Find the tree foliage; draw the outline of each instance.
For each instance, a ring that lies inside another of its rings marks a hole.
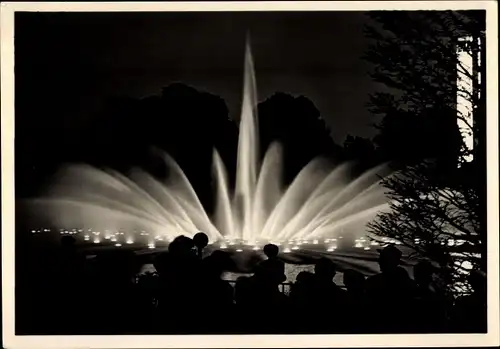
[[[474,57],[478,56],[480,49],[480,43],[485,41],[484,11],[467,11],[463,12],[445,11],[385,11],[369,13],[374,23],[366,27],[366,32],[372,43],[364,58],[374,66],[371,73],[372,78],[385,86],[386,91],[372,94],[369,105],[371,111],[382,116],[383,120],[378,126],[380,133],[374,140],[389,159],[407,163],[415,163],[424,158],[445,159],[448,163],[453,156],[458,160],[467,156],[470,149],[465,149],[461,135],[475,131],[475,126],[471,121],[471,115],[480,103],[479,94],[475,91],[471,92],[465,84],[457,84],[457,76],[475,81],[477,67],[469,67],[457,61],[457,51],[465,52]],[[457,110],[457,94],[462,96],[472,104],[471,109],[465,111]],[[460,130],[457,125],[457,113],[464,126]],[[441,145],[446,145],[446,152],[441,149]],[[463,40],[470,37],[474,40]]]
[[[454,285],[461,285],[465,283],[466,272],[472,268],[483,269],[483,260],[480,255],[484,252],[485,233],[481,228],[480,200],[477,189],[470,182],[472,168],[467,165],[457,169],[452,179],[448,175],[436,176],[436,163],[427,161],[416,165],[410,166],[384,179],[383,184],[388,190],[388,196],[390,200],[390,210],[385,213],[379,214],[376,220],[370,223],[370,229],[376,235],[375,240],[383,241],[377,237],[387,237],[398,241],[413,251],[415,256],[426,257],[437,263],[440,267],[440,276],[451,291],[455,291]]]
[[[374,94],[369,102],[371,111],[382,116],[382,122],[378,125],[379,133],[375,139],[378,149],[384,158],[395,164],[395,173],[382,181],[391,200],[391,210],[380,214],[369,226],[370,233],[396,240],[415,251],[416,255],[429,258],[440,265],[441,276],[451,291],[455,283],[464,281],[464,268],[473,267],[484,269],[486,264],[485,198],[484,183],[485,165],[480,156],[475,156],[471,163],[466,161],[472,153],[479,155],[477,145],[484,115],[484,83],[479,83],[478,74],[485,69],[480,62],[480,46],[484,39],[484,12],[423,11],[419,12],[386,12],[370,13],[374,24],[366,29],[373,42],[365,57],[373,66],[372,78],[386,87],[386,91]],[[471,68],[458,61],[458,52],[465,52],[470,56]],[[464,141],[465,134],[472,134],[476,141],[473,147],[467,147]],[[461,77],[468,85],[457,83]],[[457,96],[463,96],[462,100],[457,105]],[[461,108],[463,102],[469,108]]]

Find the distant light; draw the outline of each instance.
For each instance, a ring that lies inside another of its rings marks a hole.
[[[127,239],[126,243],[129,244],[133,244],[133,240],[129,238],[130,239]]]
[[[30,232],[35,233],[36,233],[36,230],[33,230]]]
[[[111,241],[116,242],[117,240],[117,239],[114,235],[112,238],[111,236]]]
[[[115,246],[118,247],[122,246],[122,244],[120,243],[116,243]]]
[[[330,247],[328,247],[327,252],[332,252],[336,250],[336,248],[332,246]]]
[[[319,242],[317,239],[315,240],[313,240],[313,244],[318,244]]]
[[[299,250],[299,246],[294,246],[293,245],[292,250]]]
[[[469,261],[464,261],[461,265],[461,267],[467,270],[471,270],[473,267],[472,263]]]
[[[84,238],[84,240],[88,241],[89,239],[90,241],[90,236],[89,235],[85,235]]]
[[[286,253],[290,253],[291,252],[290,248],[285,248],[283,252]]]
[[[236,252],[242,252],[244,250],[240,249],[237,249]]]
[[[362,248],[363,246],[363,244],[359,242],[357,242],[356,241],[355,248]]]
[[[155,248],[155,244],[153,243],[149,243],[148,246],[149,249],[154,249]]]
[[[112,237],[109,236],[105,236],[105,239],[108,240]]]
[[[364,247],[364,250],[370,250],[370,248],[371,247],[368,246]]]
[[[226,249],[227,247],[227,245],[225,244],[221,244],[219,248],[222,249]]]
[[[235,242],[234,241],[230,241],[229,244],[230,245],[235,245]]]
[[[100,243],[100,239],[96,238],[92,241],[96,244]]]
[[[251,249],[255,250],[259,250],[260,249],[259,246],[255,246]]]

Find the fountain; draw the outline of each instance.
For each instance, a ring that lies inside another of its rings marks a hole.
[[[213,173],[217,188],[215,215],[209,217],[184,173],[175,160],[165,153],[159,152],[170,171],[168,179],[163,183],[140,169],[133,170],[129,176],[110,170],[102,170],[86,165],[71,165],[61,170],[48,197],[34,199],[27,203],[33,216],[40,219],[44,226],[56,227],[61,233],[74,235],[89,243],[100,244],[108,242],[116,247],[139,244],[153,249],[181,234],[191,237],[200,230],[208,234],[210,243],[217,243],[220,248],[235,248],[238,252],[245,246],[257,251],[264,243],[271,242],[284,246],[285,253],[298,250],[304,245],[322,245],[330,252],[337,248],[339,240],[351,238],[356,247],[370,249],[370,241],[363,237],[366,225],[380,211],[388,208],[388,201],[379,183],[380,175],[387,174],[387,167],[380,166],[370,170],[354,180],[350,180],[348,173],[350,165],[346,163],[334,166],[324,159],[316,158],[306,165],[286,189],[280,179],[283,166],[281,145],[275,142],[267,150],[260,165],[258,126],[256,114],[257,96],[253,61],[248,42],[245,57],[243,96],[239,134],[236,183],[234,188],[230,188],[226,168],[217,150],[213,150]]]

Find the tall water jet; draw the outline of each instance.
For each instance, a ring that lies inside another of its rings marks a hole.
[[[250,239],[251,235],[254,230],[252,226],[252,211],[257,180],[257,173],[259,153],[258,120],[256,116],[257,98],[256,82],[254,68],[249,39],[247,38],[245,53],[243,97],[241,111],[241,117],[239,131],[238,152],[236,174],[236,185],[234,199],[234,204],[239,218],[238,223],[239,235],[244,239]]]

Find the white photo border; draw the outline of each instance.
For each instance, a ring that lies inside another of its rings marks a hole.
[[[311,347],[427,347],[434,346],[455,347],[490,346],[499,345],[499,213],[498,134],[498,32],[497,3],[492,1],[279,1],[266,2],[77,2],[1,2],[1,122],[2,198],[2,243],[3,343],[6,348],[163,348],[209,348],[216,347],[223,348],[288,347],[292,348]],[[488,205],[487,218],[488,240],[488,334],[445,334],[357,335],[186,335],[152,336],[146,335],[122,336],[16,336],[14,326],[14,204],[14,13],[20,11],[65,12],[103,12],[212,11],[359,11],[382,10],[463,10],[478,9],[486,10],[487,43],[487,169]]]

